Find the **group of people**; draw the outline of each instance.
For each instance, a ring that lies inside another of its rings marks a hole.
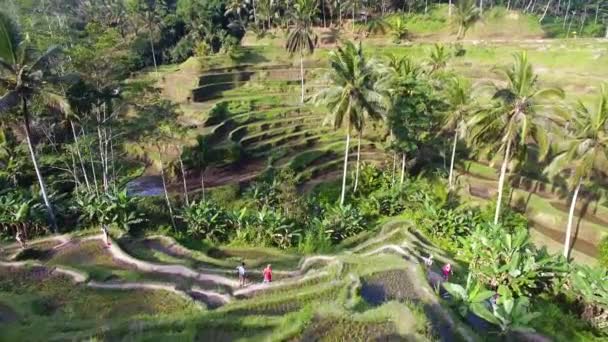
[[[237,272],[239,279],[239,286],[242,287],[246,286],[247,277],[247,273],[245,268],[245,264],[243,261],[237,268]],[[271,264],[268,264],[264,269],[262,273],[263,273],[263,283],[267,284],[271,282],[272,282],[272,271]]]

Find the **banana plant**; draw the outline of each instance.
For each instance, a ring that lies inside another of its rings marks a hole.
[[[487,307],[487,301],[494,295],[493,291],[486,290],[478,281],[472,281],[472,274],[469,274],[465,288],[461,285],[453,283],[444,283],[443,285],[446,291],[451,295],[457,311],[462,317],[466,317],[469,312],[470,312],[488,321],[493,322],[494,318],[492,312]]]
[[[534,332],[534,329],[530,327],[530,323],[535,319],[540,316],[540,313],[530,311],[530,300],[526,297],[522,297],[514,298],[509,290],[503,287],[498,290],[500,296],[493,308],[493,312],[494,320],[489,322],[496,324],[504,334],[511,332]]]
[[[593,268],[588,266],[578,266],[578,268],[573,272],[571,280],[572,280],[572,287],[577,294],[581,297],[584,302],[595,304],[608,308],[608,275],[605,268],[597,267]]]
[[[187,224],[187,230],[188,234],[197,239],[205,239],[205,238],[217,241],[222,241],[226,238],[230,224],[230,217],[223,209],[207,201],[201,201],[199,202],[193,202],[183,210],[181,217]]]

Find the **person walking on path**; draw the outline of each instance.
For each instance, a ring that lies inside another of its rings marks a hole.
[[[244,287],[246,282],[246,275],[245,264],[243,261],[237,268],[237,270],[239,278],[239,287]]]
[[[423,261],[424,261],[425,265],[427,268],[431,268],[431,267],[433,263],[433,255],[431,254],[430,253],[428,258],[422,257]]]
[[[24,236],[22,234],[21,230],[17,230],[17,232],[15,238],[16,240],[20,245],[22,249],[25,249],[27,246]]]
[[[448,263],[444,265],[442,269],[443,276],[443,280],[447,282],[449,279],[449,277],[452,273],[452,267],[450,263]]]
[[[272,273],[271,264],[268,264],[264,270],[263,271],[263,281],[264,283],[268,283],[272,282]]]
[[[103,224],[101,228],[102,232],[103,236],[104,236],[105,248],[109,248],[111,245],[111,243],[109,239],[109,234],[106,226],[104,225]]]

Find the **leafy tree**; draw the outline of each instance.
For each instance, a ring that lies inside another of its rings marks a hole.
[[[124,231],[129,232],[132,225],[143,222],[142,214],[136,211],[137,198],[128,196],[125,190],[118,192],[110,192],[98,194],[92,193],[84,194],[78,197],[76,201],[77,209],[81,212],[80,216],[80,220],[88,224],[92,224],[102,226],[107,229],[110,226],[114,226]]]
[[[376,88],[377,78],[374,71],[374,65],[365,58],[360,44],[356,47],[351,41],[329,54],[331,72],[329,76],[331,85],[316,95],[315,101],[326,105],[331,112],[327,119],[332,121],[335,130],[342,127],[346,120],[346,139],[343,174],[343,178],[340,204],[343,205],[345,200],[348,157],[350,146],[350,135],[353,128],[359,132],[359,140],[366,118],[380,119],[385,108],[388,108],[387,100]]]
[[[572,228],[576,205],[580,189],[585,184],[589,184],[595,180],[604,179],[608,174],[608,85],[603,85],[599,93],[596,108],[590,108],[580,100],[574,110],[574,115],[568,119],[565,129],[565,140],[562,145],[563,149],[553,160],[547,169],[548,174],[554,176],[561,171],[568,171],[569,188],[573,189],[564,245],[564,255],[567,259],[570,253]]]
[[[530,327],[530,323],[535,319],[540,316],[540,312],[531,312],[531,306],[529,298],[525,297],[520,297],[514,298],[508,290],[501,289],[499,292],[499,297],[497,301],[493,306],[493,313],[494,319],[489,322],[498,325],[503,333],[518,332],[534,332],[534,329]]]
[[[402,154],[401,179],[400,184],[404,182],[407,157],[413,155],[431,140],[435,116],[439,108],[440,103],[436,97],[433,88],[420,67],[406,57],[394,59],[389,63],[387,83],[383,83],[382,88],[386,89],[392,99],[392,103],[387,117],[391,134],[393,138],[392,148]]]
[[[326,235],[328,237],[335,242],[339,242],[347,238],[355,235],[363,231],[366,225],[365,219],[358,210],[357,208],[350,205],[341,205],[337,206],[331,206],[325,209],[323,220],[319,223],[323,228]]]
[[[305,95],[304,80],[305,75],[304,70],[303,57],[305,53],[313,54],[318,38],[312,28],[314,15],[317,9],[317,5],[315,0],[296,0],[294,4],[294,11],[292,15],[293,25],[290,29],[285,48],[292,56],[298,52],[300,59],[301,89],[301,101],[303,104]]]
[[[459,0],[456,6],[456,10],[454,14],[454,21],[458,26],[457,40],[460,40],[464,38],[468,30],[476,24],[481,18],[481,14],[476,4],[475,0]]]
[[[57,225],[54,211],[48,197],[45,183],[37,161],[31,135],[31,115],[29,109],[29,102],[35,98],[41,101],[46,105],[60,111],[69,111],[69,107],[64,99],[55,93],[48,87],[49,83],[56,83],[57,78],[51,74],[55,62],[59,52],[59,48],[53,47],[40,54],[32,48],[28,40],[23,38],[16,24],[5,14],[0,11],[0,84],[8,91],[0,99],[0,113],[5,113],[15,108],[19,108],[23,122],[26,139],[32,161],[40,187],[41,193],[46,207],[53,231],[57,232]]]
[[[596,328],[604,328],[606,323],[606,313],[608,309],[608,285],[606,281],[608,275],[606,269],[602,267],[593,267],[582,265],[576,267],[571,276],[571,290],[583,305],[583,310],[582,317]]]
[[[468,313],[471,312],[482,318],[491,321],[493,320],[493,315],[485,306],[488,299],[490,299],[494,294],[494,292],[484,289],[482,285],[472,279],[471,274],[467,278],[467,282],[465,287],[454,283],[444,283],[443,286],[448,293],[452,296],[453,302],[457,308],[457,312],[464,318],[466,318]]]
[[[209,239],[214,241],[223,242],[227,237],[230,227],[230,218],[227,212],[218,206],[210,202],[204,201],[194,201],[184,209],[181,216],[187,225],[187,231],[189,235],[196,239]]]
[[[450,164],[450,168],[448,182],[450,190],[453,188],[453,175],[456,151],[457,145],[459,138],[464,136],[466,129],[466,123],[467,119],[475,109],[476,105],[472,95],[472,87],[469,80],[461,77],[455,77],[450,79],[444,91],[445,95],[445,99],[448,105],[447,111],[445,112],[442,129],[447,132],[453,132],[454,136]]]
[[[549,147],[546,129],[547,125],[558,120],[555,114],[547,104],[540,101],[548,97],[563,98],[564,94],[561,89],[551,88],[539,88],[537,76],[534,72],[525,52],[514,56],[515,62],[510,66],[498,70],[505,76],[507,83],[505,87],[498,87],[494,95],[495,102],[493,107],[487,110],[480,111],[471,117],[467,125],[471,128],[471,140],[479,146],[483,146],[485,142],[491,142],[491,148],[498,155],[503,155],[498,186],[498,196],[494,224],[498,223],[501,209],[504,185],[508,166],[514,153],[519,147],[524,153],[529,139],[533,139],[538,144],[541,158],[545,157]],[[541,112],[539,107],[543,107]]]
[[[473,276],[484,284],[491,288],[505,287],[517,295],[530,295],[544,290],[560,280],[567,270],[564,260],[548,254],[545,249],[536,250],[530,240],[529,234],[526,226],[511,227],[512,231],[507,232],[503,226],[481,225],[474,230],[470,236],[464,238],[463,247],[459,253],[470,260],[469,269]]]

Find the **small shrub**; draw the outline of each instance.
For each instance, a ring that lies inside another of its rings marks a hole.
[[[32,310],[36,315],[43,316],[49,316],[53,314],[57,309],[57,305],[52,298],[41,297],[43,298],[38,298],[32,301],[31,306]]]

